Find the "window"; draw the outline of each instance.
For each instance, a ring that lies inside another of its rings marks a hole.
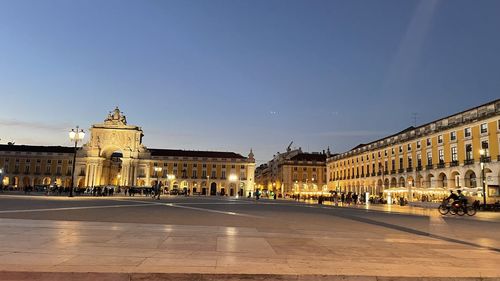
[[[399,153],[402,153],[403,151],[403,149],[401,145],[399,147]]]
[[[395,149],[393,147],[391,150],[392,155],[394,155],[395,151]]]
[[[422,166],[422,163],[421,154],[417,154],[417,166],[420,167]]]
[[[205,168],[206,168],[206,164],[202,164],[202,167]],[[233,168],[234,168],[234,167],[233,166]]]
[[[488,141],[482,141],[481,143],[481,147],[484,151],[484,155],[485,157],[489,157],[489,146]]]
[[[221,173],[221,178],[224,179],[226,178],[226,171],[223,170]]]
[[[427,138],[426,142],[427,146],[431,146],[431,139],[429,138]]]
[[[443,135],[439,135],[438,138],[438,143],[441,144],[443,143]]]
[[[393,158],[391,161],[391,170],[395,170],[395,161]]]
[[[431,166],[432,164],[432,152],[428,152],[427,155],[427,165]]]
[[[158,163],[156,161],[154,164],[154,167],[158,166]]]
[[[411,151],[411,144],[407,144],[407,151]]]
[[[295,181],[299,180],[298,179],[297,173],[294,173],[293,176],[293,180]]]
[[[399,169],[403,169],[403,158],[401,158],[403,157],[399,158]]]
[[[62,173],[62,167],[61,166],[57,166],[56,169],[56,173],[59,175],[63,174]]]
[[[381,152],[379,150],[378,152],[378,156],[380,159],[381,155]]]
[[[464,135],[467,139],[467,137],[471,137],[471,128],[465,128],[464,131]]]
[[[163,166],[166,167],[168,166],[168,163],[163,163]],[[195,163],[195,165],[196,165],[196,164]]]
[[[212,168],[216,168],[216,164],[214,164],[213,163]]]
[[[457,131],[454,131],[450,133],[450,139],[451,141],[455,141],[457,137],[456,132]]]
[[[441,150],[438,150],[438,155],[439,163],[442,163],[440,164],[444,163],[444,153],[443,149],[439,149]]]
[[[41,170],[40,166],[36,166],[35,169],[35,173],[38,174],[42,171]]]
[[[207,171],[205,170],[202,171],[202,176],[203,178],[207,178]]]
[[[212,178],[216,178],[216,171],[211,171],[211,176]]]
[[[52,173],[51,172],[51,167],[50,166],[46,166],[46,171],[44,171],[48,174]]]
[[[27,175],[30,171],[30,166],[28,165],[26,166],[25,167],[25,171],[24,171]]]
[[[389,155],[387,154],[387,150],[384,150],[384,156],[385,156]]]
[[[187,168],[187,163],[184,163],[183,166],[185,168]]]
[[[297,171],[297,167],[294,167],[293,170],[296,171]]]
[[[307,174],[305,173],[303,173],[302,180],[306,180],[307,178]]]
[[[452,147],[451,150],[451,158],[452,162],[454,162],[458,161],[457,151],[457,147]]]
[[[408,168],[412,168],[412,158],[410,157],[408,157]]]
[[[197,178],[197,170],[193,170],[192,172],[192,176],[193,178]]]
[[[178,165],[178,163],[174,163],[174,167],[177,167]],[[155,166],[156,166],[156,165],[155,164]]]
[[[480,125],[480,130],[481,134],[487,133],[487,123],[484,123]]]
[[[419,149],[421,148],[421,141],[420,140],[416,142],[416,146],[418,150]]]
[[[466,160],[470,160],[473,159],[472,146],[472,144],[466,144],[465,150],[466,152]]]

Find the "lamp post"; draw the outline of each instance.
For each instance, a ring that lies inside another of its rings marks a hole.
[[[229,181],[233,183],[234,185],[235,183],[236,182],[238,178],[235,174],[231,174],[229,177]],[[238,187],[239,186],[235,186],[234,191],[232,192],[236,192]]]
[[[83,140],[85,135],[84,131],[78,128],[80,127],[76,125],[76,129],[72,129],[69,133],[69,136],[70,140],[74,142],[74,153],[73,157],[72,174],[71,180],[69,197],[73,197],[74,176],[76,164],[77,143]]]
[[[159,201],[160,197],[160,183],[159,178],[161,170],[162,172],[162,167],[154,167],[154,170],[156,174],[157,178],[156,188],[157,198]]]
[[[207,194],[212,195],[211,192],[211,187],[209,187],[210,185],[210,176],[207,175]]]
[[[3,170],[4,169],[0,168],[0,192],[3,192]]]
[[[486,209],[486,195],[487,197],[486,184],[485,173],[484,169],[485,163],[485,152],[487,152],[483,149],[481,149],[480,152],[480,157],[481,175],[482,181],[483,195],[483,199],[484,209]]]
[[[174,178],[176,178],[174,174],[168,174],[167,177],[167,181],[168,179],[169,187],[167,188],[171,188],[172,186],[172,181],[176,179]]]

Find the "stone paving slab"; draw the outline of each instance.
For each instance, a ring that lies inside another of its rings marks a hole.
[[[22,281],[26,280],[35,281],[66,281],[68,280],[75,281],[174,281],[186,280],[187,281],[235,281],[239,280],[258,281],[286,281],[290,280],[295,281],[496,281],[500,278],[467,278],[445,277],[387,277],[369,276],[317,275],[300,275],[246,274],[199,274],[195,273],[185,274],[136,273],[132,274],[120,273],[62,273],[40,272],[0,272],[0,280],[5,281]]]

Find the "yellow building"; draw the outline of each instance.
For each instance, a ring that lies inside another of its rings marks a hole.
[[[272,191],[280,196],[290,196],[294,194],[300,194],[305,196],[310,195],[318,195],[328,193],[326,182],[326,153],[304,153],[300,148],[292,150],[289,147],[286,152],[275,155],[272,160],[256,168],[255,175],[256,187],[265,194]]]
[[[246,195],[254,190],[255,161],[251,150],[248,157],[232,152],[161,149],[149,149],[142,144],[143,131],[140,127],[127,124],[125,116],[116,107],[101,124],[96,124],[91,127],[89,140],[77,151],[75,175],[75,186],[82,188],[107,185],[144,187],[155,185],[158,179],[166,190],[178,189],[206,195]],[[13,188],[23,188],[28,186],[47,185],[70,186],[74,151],[73,147],[10,145],[0,145],[0,166],[3,185]]]
[[[365,192],[386,198],[404,197],[409,200],[438,201],[449,194],[449,189],[461,189],[471,196],[482,197],[482,172],[484,171],[489,200],[498,200],[499,193],[500,159],[499,147],[500,139],[500,99],[492,102],[443,118],[415,128],[411,127],[399,133],[365,144],[360,145],[347,152],[328,158],[327,162],[328,184],[329,189],[341,191]]]

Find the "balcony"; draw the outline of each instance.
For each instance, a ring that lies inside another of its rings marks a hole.
[[[437,164],[437,168],[441,168],[439,169],[444,168],[445,168],[445,163],[443,162],[441,162]]]
[[[395,174],[396,172],[396,170],[391,170],[390,172],[391,174]]]
[[[406,172],[412,172],[413,170],[413,168],[412,167],[408,167],[406,170]]]
[[[363,174],[362,172],[361,177],[365,177],[364,172]]]
[[[49,171],[46,171],[45,174],[46,175],[50,175],[53,174]]]
[[[373,177],[377,174],[374,172],[372,172],[371,175]]]
[[[455,167],[459,165],[459,162],[455,160],[456,161],[452,161],[450,164],[450,167]]]
[[[384,175],[388,175],[389,173],[388,169],[387,171],[386,169],[384,172]]]
[[[491,162],[491,157],[490,156],[486,156],[482,158],[483,162],[483,163],[487,163]]]
[[[418,171],[420,171],[424,168],[420,165],[416,167],[417,172]]]
[[[378,173],[377,171],[377,176],[381,176],[382,174],[382,172],[380,170]]]
[[[467,159],[464,161],[464,165],[470,165],[474,164],[474,159]]]
[[[355,178],[359,178],[359,175],[356,175]]]
[[[399,170],[398,168],[398,173],[403,173],[404,171],[403,167],[402,169],[401,167]]]
[[[434,165],[433,164],[429,164],[427,165],[426,166],[426,170],[430,170],[434,168]]]

